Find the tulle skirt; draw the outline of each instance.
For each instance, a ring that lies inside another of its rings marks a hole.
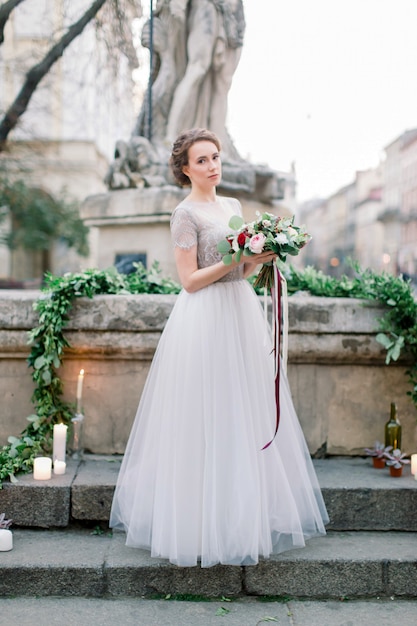
[[[118,479],[111,511],[110,526],[126,531],[126,546],[149,549],[152,556],[165,558],[180,566],[227,564],[241,565],[256,564],[260,558],[305,545],[305,539],[324,534],[328,517],[307,446],[294,409],[286,377],[282,373],[280,386],[281,420],[276,440],[265,451],[261,448],[272,439],[275,426],[274,368],[271,342],[260,303],[246,279],[233,282],[219,282],[192,294],[181,291],[158,344],[128,442]]]

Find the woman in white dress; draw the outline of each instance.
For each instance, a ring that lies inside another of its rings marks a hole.
[[[281,371],[280,394],[280,425],[277,436],[267,449],[261,450],[273,435],[276,414],[273,353],[259,299],[245,278],[261,263],[272,261],[274,255],[270,252],[242,258],[241,262],[225,266],[217,249],[217,242],[231,232],[228,223],[232,215],[242,213],[237,199],[218,197],[215,192],[221,177],[220,142],[214,134],[204,129],[192,129],[181,134],[174,144],[171,159],[173,173],[180,184],[191,185],[191,191],[172,213],[171,228],[178,274],[183,287],[159,341],[127,445],[116,487],[109,526],[126,531],[126,546],[149,549],[152,556],[165,558],[180,566],[227,564],[238,565],[256,564],[260,558],[305,545],[305,540],[325,533],[327,514],[309,452],[295,412],[285,374]]]

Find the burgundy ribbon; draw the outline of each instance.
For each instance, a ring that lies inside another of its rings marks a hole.
[[[274,349],[273,347],[275,358],[275,392],[276,418],[275,431],[271,440],[263,446],[262,450],[266,449],[273,443],[278,431],[280,419],[280,358],[281,336],[281,318],[282,314],[281,291],[281,274],[274,263],[274,284],[271,288],[272,308],[274,328]]]

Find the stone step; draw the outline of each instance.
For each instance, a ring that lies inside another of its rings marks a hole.
[[[86,455],[81,463],[70,459],[67,465],[67,473],[62,476],[54,476],[48,481],[35,481],[31,475],[22,476],[17,484],[6,483],[0,491],[0,513],[4,512],[7,518],[12,518],[14,527],[18,526],[43,528],[66,527],[73,523],[89,524],[108,521],[113,493],[122,457]],[[417,531],[417,482],[411,475],[409,466],[405,466],[402,478],[391,478],[388,469],[378,470],[373,468],[370,459],[346,457],[313,460],[330,517],[329,530],[380,530]]]
[[[14,529],[14,549],[0,554],[2,574],[0,578],[0,596],[22,596],[133,597],[197,596],[210,598],[254,596],[319,599],[398,598],[417,598],[416,537],[415,533],[383,532],[331,532],[325,537],[309,541],[306,548],[287,552],[249,567],[228,566],[180,568],[163,560],[151,559],[148,552],[125,547],[124,532],[96,534],[85,527],[49,530]]]

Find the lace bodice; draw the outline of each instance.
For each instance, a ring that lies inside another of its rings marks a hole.
[[[220,261],[223,257],[217,250],[217,245],[219,241],[231,232],[228,222],[232,216],[236,214],[241,215],[241,205],[237,199],[221,197],[214,202],[193,202],[185,200],[179,204],[173,212],[171,218],[171,233],[174,246],[187,249],[197,245],[197,260],[199,268],[208,267]],[[222,278],[218,282],[236,281],[243,278],[243,266],[241,265],[232,270]]]

